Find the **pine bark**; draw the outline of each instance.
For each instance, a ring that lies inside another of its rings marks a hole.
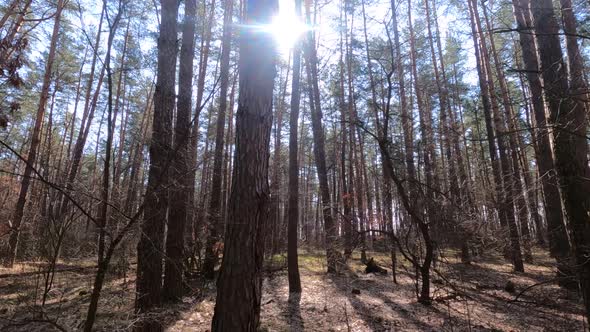
[[[164,277],[163,298],[177,302],[184,293],[183,275],[184,241],[185,226],[190,202],[191,183],[187,182],[189,170],[189,145],[191,121],[192,84],[195,30],[197,5],[196,0],[185,0],[185,19],[182,25],[182,42],[179,61],[179,88],[173,150],[173,156],[171,164],[171,180],[170,205],[166,243],[166,256]]]
[[[262,268],[264,244],[264,230],[269,218],[269,189],[268,180],[270,149],[270,138],[272,123],[272,107],[275,73],[276,49],[271,35],[247,28],[251,24],[268,24],[278,8],[278,0],[248,0],[246,4],[246,11],[240,41],[240,57],[239,64],[240,86],[236,124],[236,146],[230,200],[223,259],[217,284],[217,298],[211,331],[257,331],[259,327],[262,289]]]
[[[175,101],[175,81],[177,50],[177,30],[178,0],[161,0],[161,17],[160,32],[157,45],[158,52],[157,78],[154,99],[154,117],[152,131],[152,140],[150,146],[150,161],[148,181],[144,204],[144,215],[141,227],[141,235],[138,245],[138,255],[135,308],[137,313],[144,313],[161,304],[163,243],[169,199],[170,170],[172,143],[172,124]],[[157,325],[157,322],[145,322],[139,329],[149,329],[152,324]]]
[[[588,258],[590,254],[590,217],[588,213],[590,206],[590,171],[588,165],[588,146],[586,136],[587,115],[583,101],[575,96],[576,88],[575,82],[569,82],[559,38],[559,29],[551,0],[537,0],[529,4],[532,12],[535,34],[538,45],[540,64],[540,70],[543,76],[545,96],[548,102],[550,113],[550,123],[553,127],[555,155],[555,163],[559,176],[559,182],[562,192],[566,212],[568,217],[576,263],[576,268],[586,309],[586,316],[590,319],[590,262]]]
[[[543,192],[545,216],[548,228],[549,248],[550,253],[557,261],[559,270],[566,270],[570,247],[563,212],[553,154],[551,148],[550,135],[547,118],[545,112],[545,103],[543,99],[543,86],[539,69],[538,53],[534,35],[529,32],[533,27],[529,7],[530,0],[513,0],[513,9],[519,35],[524,68],[528,80],[531,97],[531,101],[535,122],[534,136],[537,148],[535,150],[538,170],[540,177]]]

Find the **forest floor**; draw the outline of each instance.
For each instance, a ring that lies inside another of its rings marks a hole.
[[[389,256],[372,252],[368,254],[390,271],[387,275],[366,274],[358,256],[354,256],[344,272],[337,276],[327,275],[324,256],[320,252],[301,250],[300,267],[303,291],[300,297],[289,298],[286,268],[267,274],[264,281],[261,315],[261,331],[583,331],[586,327],[582,307],[575,292],[566,291],[555,285],[551,259],[541,250],[534,258],[535,264],[526,264],[526,273],[512,273],[511,265],[499,257],[488,257],[467,265],[459,264],[453,255],[436,265],[440,274],[433,273],[432,293],[434,300],[430,307],[417,303],[413,274],[403,265],[398,269],[397,284],[392,281]],[[0,331],[75,331],[82,327],[88,305],[95,270],[90,262],[71,262],[58,265],[58,269],[67,270],[56,274],[52,288],[46,298],[45,305],[41,306],[44,290],[44,275],[36,273],[42,268],[38,264],[23,263],[10,270],[0,268]],[[167,305],[157,316],[169,332],[209,331],[214,307],[215,291],[214,283],[195,283],[193,292],[177,305]],[[111,276],[104,288],[100,303],[96,329],[107,331],[124,331],[133,327],[134,275],[122,277]],[[505,290],[510,281],[514,286],[514,290]]]

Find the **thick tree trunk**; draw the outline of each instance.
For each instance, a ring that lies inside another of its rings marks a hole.
[[[158,41],[158,58],[157,79],[154,100],[154,116],[152,134],[152,140],[150,146],[150,162],[148,182],[144,204],[144,218],[141,227],[141,235],[138,245],[138,254],[135,309],[137,313],[143,313],[161,304],[163,243],[168,206],[169,170],[172,147],[172,122],[175,103],[175,81],[177,50],[177,30],[178,0],[161,0],[161,12],[162,16]],[[138,329],[148,329],[158,322],[144,322]]]
[[[519,33],[523,62],[531,93],[531,102],[536,125],[534,132],[537,144],[536,155],[537,164],[543,190],[545,217],[547,221],[550,253],[557,261],[559,270],[565,272],[569,270],[567,260],[569,256],[570,247],[563,214],[561,199],[551,146],[549,129],[545,111],[545,104],[543,100],[543,86],[541,80],[537,55],[537,48],[534,35],[529,32],[532,28],[532,21],[529,9],[530,0],[513,0],[513,10]]]
[[[563,25],[563,30],[565,34],[566,47],[567,51],[567,60],[570,83],[571,97],[579,100],[578,106],[588,109],[588,88],[584,73],[584,59],[580,51],[580,48],[578,44],[578,37],[576,17],[575,17],[572,4],[572,0],[560,0]]]
[[[248,0],[246,4],[245,24],[241,32],[239,69],[240,85],[236,127],[236,147],[224,251],[224,256],[217,285],[217,298],[211,331],[257,331],[259,327],[262,289],[262,268],[264,244],[264,230],[269,218],[269,187],[268,182],[270,137],[272,124],[272,106],[274,81],[276,74],[275,62],[276,58],[276,51],[273,38],[269,33],[261,33],[256,29],[249,29],[248,25],[268,24],[278,8],[278,0]]]
[[[559,38],[559,30],[551,0],[537,0],[530,4],[538,46],[540,62],[540,68],[544,81],[544,89],[550,112],[550,122],[553,128],[556,165],[559,175],[559,180],[569,221],[580,286],[586,309],[586,315],[590,320],[590,262],[588,258],[590,254],[590,217],[588,213],[590,209],[590,170],[588,166],[588,145],[586,137],[587,129],[587,116],[584,103],[574,94],[577,87],[575,83],[569,84]]]
[[[183,275],[184,245],[184,235],[190,196],[191,184],[187,182],[189,169],[189,146],[191,119],[192,84],[195,30],[197,5],[196,0],[186,0],[185,5],[185,15],[182,30],[182,44],[180,52],[179,77],[179,88],[174,139],[174,148],[171,166],[171,181],[172,187],[170,195],[170,207],[168,219],[168,228],[166,242],[166,256],[164,277],[163,298],[174,301],[180,300],[184,292]]]

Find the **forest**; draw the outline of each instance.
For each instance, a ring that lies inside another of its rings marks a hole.
[[[590,0],[581,0],[0,0],[0,331],[232,331],[589,331],[590,309]]]

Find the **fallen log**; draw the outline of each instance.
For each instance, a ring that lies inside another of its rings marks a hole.
[[[365,272],[366,274],[373,273],[377,273],[385,275],[387,274],[387,270],[378,265],[373,258],[371,258],[364,264],[366,265]]]

